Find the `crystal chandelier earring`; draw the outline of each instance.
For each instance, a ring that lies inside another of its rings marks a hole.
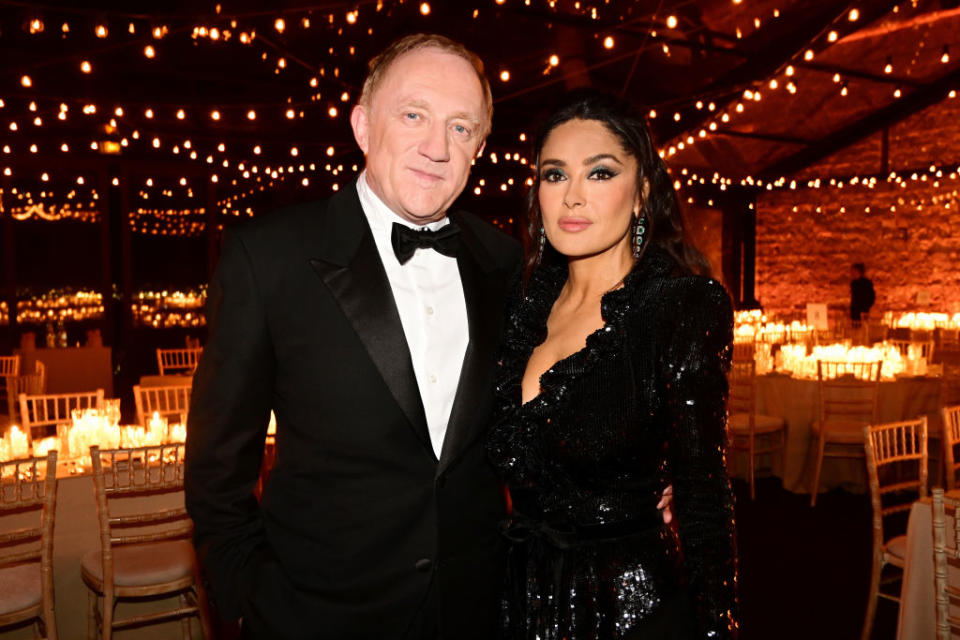
[[[646,231],[645,216],[638,214],[635,217],[635,223],[633,227],[632,248],[632,253],[634,258],[639,258],[641,253],[644,237]]]
[[[535,265],[539,265],[542,260],[545,247],[546,240],[545,231],[541,224],[539,231],[538,240],[538,246]]]

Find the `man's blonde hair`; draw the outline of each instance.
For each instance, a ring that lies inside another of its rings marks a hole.
[[[484,140],[491,130],[493,109],[491,88],[485,73],[482,59],[460,43],[441,35],[420,33],[406,36],[394,42],[376,56],[371,59],[368,65],[368,72],[362,87],[359,104],[368,107],[372,98],[390,67],[402,54],[417,50],[431,48],[455,55],[467,61],[475,72],[482,89],[485,117],[481,122],[480,141]]]

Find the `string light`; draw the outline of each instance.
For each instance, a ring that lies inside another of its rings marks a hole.
[[[144,55],[149,59],[153,59],[156,54],[154,47],[151,45],[147,45],[144,49]]]

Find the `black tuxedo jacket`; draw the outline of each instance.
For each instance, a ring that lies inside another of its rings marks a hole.
[[[215,603],[223,617],[243,616],[260,635],[280,638],[381,639],[405,637],[428,592],[437,600],[442,638],[489,638],[494,635],[500,575],[498,523],[504,509],[498,481],[482,446],[491,413],[494,359],[500,337],[506,282],[519,265],[519,244],[477,218],[459,211],[450,215],[462,228],[458,262],[467,308],[470,340],[439,461],[433,451],[409,353],[393,295],[353,184],[327,201],[294,207],[228,230],[208,301],[209,339],[194,379],[186,453],[186,502],[195,524],[195,541]],[[259,505],[253,497],[270,409],[277,417],[276,462]]]

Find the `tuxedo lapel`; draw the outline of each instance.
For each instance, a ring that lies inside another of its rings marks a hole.
[[[360,205],[355,184],[332,200],[320,229],[314,230],[311,264],[348,319],[390,391],[406,416],[417,437],[433,456],[424,410],[403,329],[391,288],[374,240]],[[350,363],[333,363],[346,367]]]
[[[469,341],[442,448],[438,473],[442,473],[463,451],[481,431],[484,425],[479,423],[484,412],[479,408],[490,390],[486,388],[489,384],[499,333],[502,288],[498,285],[499,281],[488,272],[494,267],[486,252],[466,224],[461,224],[461,248],[457,260],[466,304],[469,332]],[[451,218],[456,222],[456,213]]]

